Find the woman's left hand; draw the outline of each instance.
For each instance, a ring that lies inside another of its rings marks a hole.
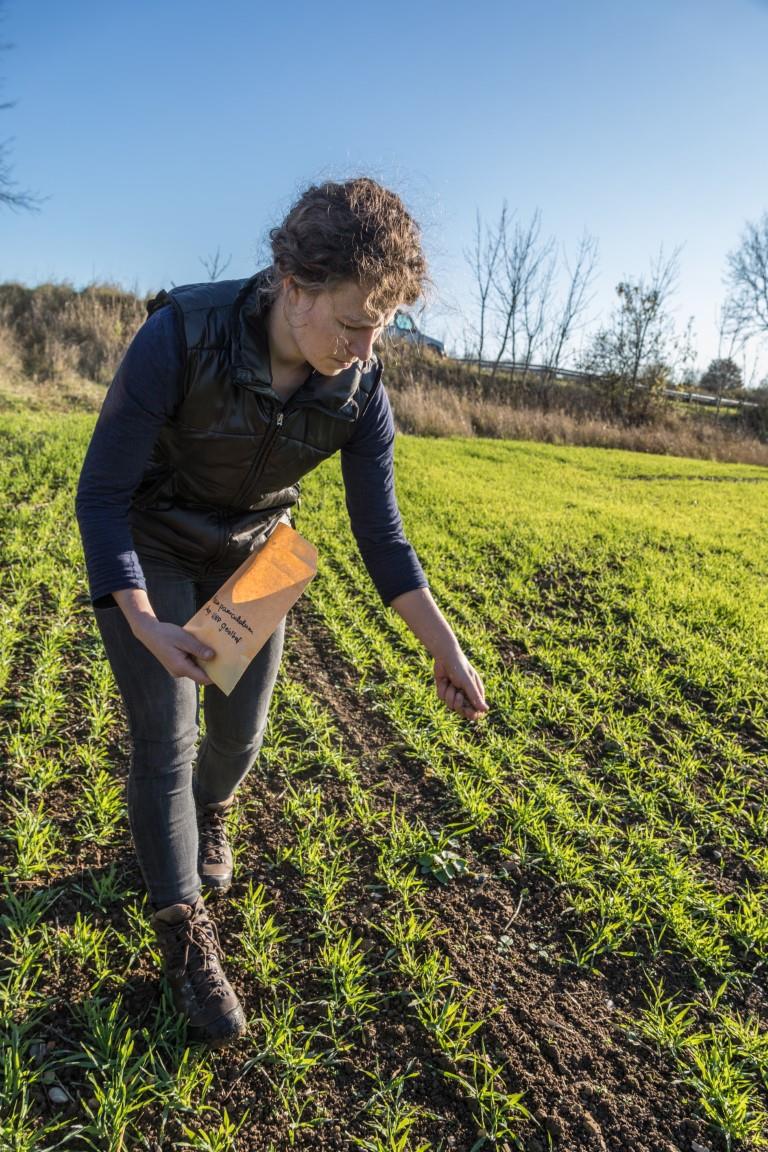
[[[483,683],[479,675],[460,650],[456,654],[446,658],[434,658],[434,677],[438,696],[452,709],[469,720],[477,720],[489,709],[485,700]]]

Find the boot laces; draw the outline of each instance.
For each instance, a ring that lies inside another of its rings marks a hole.
[[[215,862],[225,862],[226,858],[225,850],[227,845],[225,818],[223,814],[213,811],[201,810],[198,827],[200,848],[206,859]]]
[[[190,977],[197,983],[201,974],[209,996],[219,998],[226,995],[225,981],[220,969],[220,963],[224,958],[215,923],[210,919],[204,906],[200,904],[195,909],[191,917],[177,926],[176,940],[183,953],[180,968],[189,972]],[[203,960],[202,967],[199,973],[187,966],[192,947],[198,950]]]

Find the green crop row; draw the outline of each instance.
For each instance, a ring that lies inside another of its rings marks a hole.
[[[514,1140],[528,1116],[525,1083],[509,1085],[506,1067],[484,1040],[493,1015],[452,968],[451,943],[426,905],[430,885],[462,875],[462,836],[547,877],[571,907],[565,948],[557,960],[590,976],[614,956],[629,965],[647,999],[626,1022],[627,1034],[660,1045],[727,1147],[760,1148],[767,1140],[768,1074],[763,974],[768,957],[767,489],[760,469],[503,443],[398,440],[398,491],[408,533],[424,564],[435,596],[484,679],[491,711],[480,725],[463,723],[435,698],[429,659],[395,613],[380,605],[350,537],[339,470],[333,462],[307,479],[297,525],[320,550],[320,571],[305,605],[356,679],[356,697],[448,804],[446,816],[428,827],[404,806],[385,805],[307,676],[280,679],[262,760],[282,788],[273,880],[294,876],[295,907],[277,906],[264,883],[244,879],[231,898],[236,944],[229,976],[249,989],[249,1033],[231,1080],[221,1080],[221,1056],[190,1051],[167,998],[137,1018],[130,1006],[132,981],[159,963],[146,905],[124,863],[130,851],[124,797],[125,732],[116,689],[92,617],[73,509],[74,483],[93,418],[74,415],[55,424],[33,414],[7,418],[0,518],[0,816],[0,1149],[143,1148],[150,1136],[179,1148],[233,1149],[266,1118],[279,1142],[302,1145],[336,1125],[361,1149],[426,1151],[445,1117],[425,1105],[419,1060],[384,1063],[367,1046],[388,1009],[396,1006],[458,1113],[472,1118],[477,1146]],[[259,850],[248,833],[255,814],[247,789],[230,821],[241,875]],[[331,1080],[342,1065],[366,1087],[347,1116],[334,1115]],[[264,1107],[237,1104],[242,1084],[251,1082]],[[358,931],[362,898],[370,903],[363,940]],[[297,924],[310,922],[308,939],[297,939]]]

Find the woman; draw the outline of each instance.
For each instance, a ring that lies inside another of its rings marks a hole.
[[[173,998],[193,1037],[221,1046],[245,1031],[244,1012],[221,967],[222,953],[213,921],[201,897],[201,886],[221,894],[232,882],[232,860],[223,818],[260,749],[282,650],[283,621],[228,698],[213,684],[199,663],[213,654],[182,626],[281,521],[290,523],[301,476],[340,450],[349,520],[377,593],[397,611],[434,657],[435,690],[448,707],[473,720],[487,710],[481,682],[430,595],[424,573],[403,531],[392,479],[394,424],[373,344],[398,305],[415,303],[427,274],[417,226],[397,196],[368,178],[309,187],[270,236],[274,263],[250,279],[184,286],[155,297],[109,388],[82,467],[76,504],[95,616],[127,714],[132,744],[127,796],[131,829]],[[198,685],[202,685],[206,733],[197,752]]]

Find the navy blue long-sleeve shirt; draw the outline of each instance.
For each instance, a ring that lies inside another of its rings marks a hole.
[[[126,588],[146,589],[146,583],[132,537],[129,518],[132,497],[142,477],[160,429],[183,402],[184,369],[183,336],[173,309],[164,307],[151,315],[134,337],[107,392],[81,469],[76,498],[76,512],[82,539],[92,601]],[[406,591],[429,586],[416,554],[405,536],[395,494],[393,460],[395,430],[390,404],[383,386],[378,387],[340,455],[350,524],[366,568],[381,598],[387,604]]]

